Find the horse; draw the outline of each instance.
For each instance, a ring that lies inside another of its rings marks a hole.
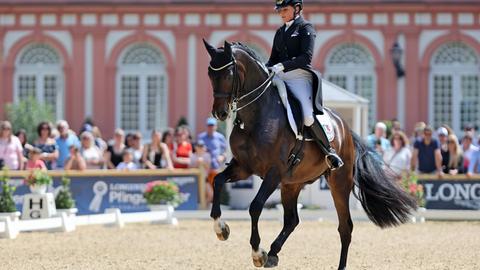
[[[347,123],[333,110],[325,108],[325,112],[330,114],[333,123],[335,138],[331,144],[344,162],[345,166],[333,171],[327,166],[324,155],[315,142],[305,142],[303,160],[298,164],[293,172],[289,172],[288,158],[297,141],[295,135],[289,128],[286,113],[278,93],[271,82],[273,77],[252,50],[240,43],[230,43],[225,41],[223,48],[216,48],[203,40],[206,49],[211,59],[208,69],[208,74],[213,90],[214,97],[212,115],[220,121],[226,120],[231,112],[236,113],[235,123],[229,141],[233,157],[224,170],[214,177],[214,193],[210,215],[214,221],[214,230],[219,240],[226,241],[230,233],[230,227],[221,218],[220,195],[225,183],[246,179],[252,175],[257,175],[263,179],[261,186],[249,207],[249,213],[251,217],[251,232],[250,241],[253,264],[257,267],[276,267],[279,261],[278,254],[286,240],[299,223],[297,204],[299,193],[306,184],[312,183],[324,175],[328,181],[339,221],[338,227],[341,243],[340,259],[338,269],[346,269],[348,249],[350,244],[353,227],[349,207],[349,196],[356,186],[354,194],[360,201],[367,215],[372,222],[382,228],[399,225],[408,221],[410,211],[416,208],[416,202],[395,181],[394,175],[387,170],[379,159],[360,137],[350,130]],[[259,218],[266,201],[280,184],[281,190],[281,202],[284,210],[283,227],[280,233],[271,245],[268,253],[260,247],[260,237],[258,227]]]

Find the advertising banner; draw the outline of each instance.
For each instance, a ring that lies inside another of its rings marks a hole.
[[[469,210],[480,210],[480,179],[473,179],[471,180],[466,180],[462,181],[458,180],[419,180],[418,182],[423,185],[426,204],[426,209],[446,209]]]
[[[120,176],[70,176],[71,181],[70,188],[78,210],[78,215],[95,214],[102,213],[108,208],[118,208],[123,212],[131,212],[148,211],[149,209],[143,196],[143,192],[147,183],[151,181],[162,180],[173,181],[178,185],[182,196],[185,200],[182,204],[178,206],[177,210],[197,210],[199,201],[198,180],[198,175],[192,174],[193,175],[164,176],[146,175],[134,176],[136,175]],[[17,208],[21,211],[25,194],[30,193],[29,187],[23,184],[23,179],[16,177],[12,177],[10,183],[16,187],[14,198]],[[56,194],[61,185],[61,177],[54,177],[53,187],[49,187],[48,192],[52,192]]]

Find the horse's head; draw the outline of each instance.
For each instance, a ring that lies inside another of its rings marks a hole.
[[[234,89],[236,88],[236,84],[238,84],[237,67],[236,61],[233,55],[232,49],[232,45],[226,41],[223,48],[215,48],[203,40],[206,48],[211,58],[208,70],[208,74],[213,88],[214,101],[212,111],[213,116],[220,120],[225,120],[228,116],[232,102],[235,97]]]

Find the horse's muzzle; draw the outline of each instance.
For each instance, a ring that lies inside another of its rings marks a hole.
[[[224,110],[222,110],[218,112],[216,111],[214,111],[212,112],[213,116],[219,120],[224,121],[228,116],[228,112]]]

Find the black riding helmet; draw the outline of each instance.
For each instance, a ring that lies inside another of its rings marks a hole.
[[[276,0],[275,9],[277,9],[288,6],[292,6],[294,7],[298,5],[300,5],[300,9],[302,9],[303,5],[303,0]]]

